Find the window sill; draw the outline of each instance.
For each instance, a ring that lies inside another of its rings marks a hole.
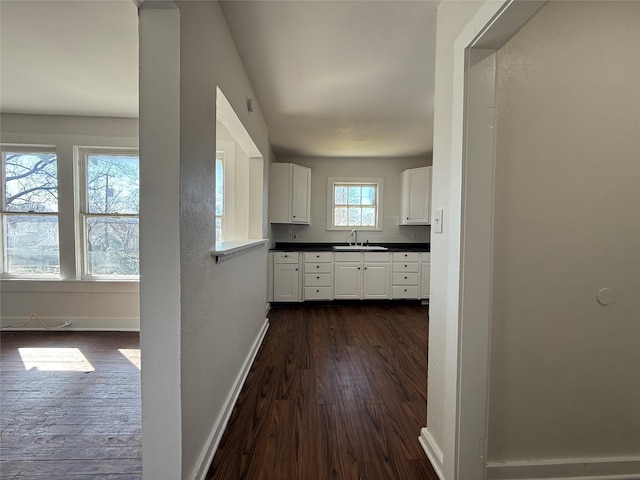
[[[215,247],[210,254],[216,258],[216,263],[220,263],[232,257],[241,255],[251,250],[259,248],[267,244],[267,239],[246,239],[244,240],[237,240],[221,242],[216,242]]]
[[[42,278],[36,279],[32,277],[21,279],[2,279],[1,284],[1,289],[3,293],[133,293],[138,294],[139,290],[139,281],[134,281],[110,280],[106,281],[86,280],[67,280],[47,278]]]

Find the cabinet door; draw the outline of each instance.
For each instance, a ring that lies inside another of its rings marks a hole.
[[[273,298],[275,302],[296,302],[300,301],[299,296],[299,271],[297,263],[288,263],[284,264],[274,264],[273,269],[273,285],[274,293]]]
[[[337,299],[362,299],[362,264],[359,262],[338,262],[334,264],[334,297]]]
[[[421,298],[429,298],[430,294],[430,263],[422,263],[421,274]]]
[[[403,172],[402,177],[402,215],[401,224],[430,224],[431,171],[431,167],[421,167],[423,168],[410,169]]]
[[[390,284],[389,286],[390,272],[389,263],[364,263],[363,286],[363,299],[388,299],[390,295]]]
[[[310,168],[303,167],[293,164],[292,181],[292,217],[291,221],[294,223],[309,223],[310,209]]]

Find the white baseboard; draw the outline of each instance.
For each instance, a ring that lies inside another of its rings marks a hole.
[[[615,457],[613,458],[582,458],[560,459],[523,462],[488,462],[486,480],[640,480],[640,457]]]
[[[440,480],[445,480],[443,473],[443,454],[441,450],[426,427],[421,429],[421,434],[418,438],[421,445]]]
[[[41,320],[50,328],[47,331],[113,331],[140,331],[140,317],[51,317],[40,316]],[[9,327],[12,325],[21,325],[27,321],[30,317],[14,317],[4,316],[0,319],[0,323],[3,332],[10,331],[43,331],[45,330],[35,316],[27,324],[21,327]],[[70,321],[71,325],[61,328],[54,328],[63,324]]]
[[[230,392],[227,397],[224,408],[215,423],[204,448],[199,458],[190,480],[204,480],[219,444],[241,390],[269,326],[268,318],[265,321],[256,337]]]

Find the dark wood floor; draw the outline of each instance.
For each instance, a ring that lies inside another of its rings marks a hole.
[[[207,476],[208,480],[437,480],[435,474],[417,440],[421,428],[426,422],[426,382],[428,315],[427,308],[416,305],[363,305],[349,306],[299,306],[275,309],[270,312],[270,328],[240,396]]]
[[[5,332],[1,333],[0,370],[0,475],[2,479],[92,480],[141,479],[141,438],[140,371],[127,356],[136,362],[135,355],[139,353],[139,336],[135,333],[33,332]]]
[[[416,438],[426,420],[427,308],[415,305],[364,304],[335,306],[301,306],[273,309],[270,314],[271,325],[243,389],[207,478],[221,480],[437,480]],[[68,480],[141,480],[140,378],[138,369],[125,355],[135,355],[139,346],[138,334],[123,333],[35,332],[25,333],[3,331],[0,337],[0,475],[1,479]]]

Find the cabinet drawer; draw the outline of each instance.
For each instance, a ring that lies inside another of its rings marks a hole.
[[[393,261],[393,272],[410,272],[415,273],[419,272],[419,262],[397,262]]]
[[[392,258],[394,262],[418,262],[420,259],[420,252],[393,252],[393,256]]]
[[[332,292],[332,288],[329,286],[320,286],[316,287],[304,287],[304,300],[331,300]]]
[[[419,298],[418,293],[418,286],[412,286],[406,285],[408,286],[392,286],[392,298],[397,299],[415,299]]]
[[[273,252],[273,263],[298,263],[298,252]]]
[[[402,286],[409,285],[418,286],[418,273],[412,273],[406,272],[408,273],[393,273],[392,280],[392,285],[400,285]]]
[[[304,252],[304,262],[323,263],[332,262],[332,252]]]
[[[330,287],[332,284],[332,275],[329,273],[321,273],[315,274],[311,273],[306,273],[304,277],[304,286],[325,286]]]
[[[390,259],[390,252],[363,252],[363,260],[366,262],[388,262]]]
[[[332,273],[332,263],[304,263],[304,270],[306,274],[315,273]]]

